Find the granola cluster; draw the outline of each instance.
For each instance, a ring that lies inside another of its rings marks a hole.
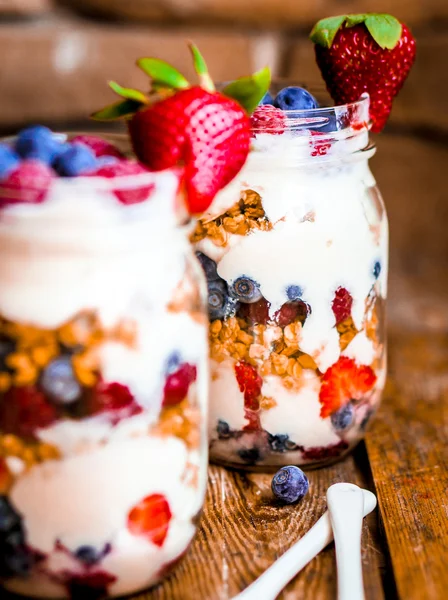
[[[187,398],[176,406],[163,408],[157,424],[151,431],[152,434],[163,436],[174,436],[183,440],[189,449],[194,449],[198,447],[200,443],[200,432],[201,416],[199,408],[190,404]]]
[[[261,198],[259,194],[252,190],[247,190],[242,192],[240,200],[230,209],[215,219],[207,222],[199,221],[195,230],[191,238],[193,244],[198,242],[205,238],[210,239],[216,246],[225,247],[231,235],[237,235],[244,236],[252,229],[267,231],[271,229],[272,225],[268,219],[263,208]]]

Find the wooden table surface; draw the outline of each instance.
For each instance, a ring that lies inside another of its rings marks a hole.
[[[373,167],[386,200],[391,223],[391,289],[389,305],[389,374],[382,406],[366,438],[348,458],[334,466],[309,472],[310,492],[299,506],[282,506],[274,502],[270,490],[271,475],[232,472],[216,466],[210,466],[207,501],[199,532],[187,556],[170,577],[152,591],[134,596],[132,600],[227,600],[245,588],[310,528],[326,509],[325,494],[330,484],[347,480],[372,490],[378,497],[378,509],[365,520],[363,535],[363,564],[367,600],[397,599],[410,600],[445,600],[448,596],[448,280],[446,272],[448,264],[448,200],[444,178],[448,156],[445,140],[398,134],[386,136],[379,140],[379,151]],[[316,558],[293,580],[280,597],[284,600],[336,600],[336,574],[334,548],[332,544]]]

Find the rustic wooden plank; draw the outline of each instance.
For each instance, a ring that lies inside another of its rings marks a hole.
[[[389,379],[383,408],[367,440],[367,448],[380,506],[383,527],[388,545],[399,597],[404,600],[445,600],[448,583],[448,573],[446,567],[448,560],[448,456],[447,452],[448,434],[448,338],[445,331],[408,332],[402,328],[393,328],[391,333]]]
[[[270,489],[271,475],[240,473],[215,466],[210,466],[208,497],[199,533],[194,542],[190,551],[171,577],[152,591],[135,596],[132,600],[228,600],[257,578],[268,566],[309,529],[325,510],[325,493],[329,485],[338,481],[351,481],[361,485],[365,484],[353,456],[343,462],[325,469],[308,472],[311,485],[309,494],[299,506],[283,506],[273,499]],[[291,583],[280,597],[284,599],[301,598],[305,600],[330,600],[336,596],[336,567],[333,547],[329,547],[316,559]],[[379,569],[381,553],[366,523],[363,534],[363,561],[367,600],[380,600],[384,597]]]

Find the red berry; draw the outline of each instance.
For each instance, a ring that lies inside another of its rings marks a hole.
[[[377,379],[376,375],[370,366],[361,365],[359,367],[353,359],[343,356],[327,370],[323,376],[319,395],[319,399],[322,406],[320,414],[322,418],[326,418],[353,399],[358,401],[365,394],[372,389],[375,384]]]
[[[415,60],[416,49],[415,40],[406,26],[397,22],[389,15],[373,15],[365,14],[362,21],[350,27],[350,14],[343,20],[335,32],[328,29],[328,20],[324,19],[316,25],[310,36],[315,43],[316,60],[333,100],[340,104],[357,101],[364,92],[370,93],[370,116],[373,122],[372,131],[379,132],[385,125],[391,110],[393,100],[400,90]],[[397,43],[390,49],[385,46],[384,32],[390,29],[390,24],[393,20],[398,27]],[[379,42],[375,41],[374,36]]]
[[[336,321],[336,326],[340,323],[351,316],[351,311],[353,302],[353,298],[346,288],[340,287],[336,290],[334,298],[332,302],[332,308]]]
[[[257,371],[255,367],[244,361],[240,361],[235,364],[235,372],[240,391],[244,393],[244,402],[245,408],[255,411],[259,409],[259,399],[263,382],[262,378]]]
[[[238,173],[246,160],[250,146],[250,124],[248,116],[239,104],[232,99],[216,92],[209,92],[197,86],[176,92],[176,93],[136,113],[128,124],[134,151],[139,160],[151,169],[156,171],[184,164],[185,168],[185,180],[189,210],[194,214],[200,213],[208,208],[217,192],[228,184]]]
[[[274,318],[277,322],[279,326],[283,328],[292,323],[298,319],[302,322],[304,322],[307,316],[311,311],[310,307],[302,301],[294,301],[292,302],[288,302],[282,305],[280,309],[274,314]]]
[[[166,380],[164,390],[163,406],[171,406],[179,403],[186,398],[191,383],[192,383],[196,380],[197,372],[196,366],[191,365],[187,363],[183,363],[174,373],[169,374]]]
[[[6,462],[4,458],[0,458],[0,495],[6,495],[9,489],[13,482],[13,478],[9,470]]]
[[[46,400],[45,395],[32,386],[26,386],[24,387],[13,387],[4,394],[0,403],[0,430],[4,433],[10,433],[25,437],[32,437],[37,429],[46,427],[55,422],[58,416],[56,408]]]
[[[6,205],[19,203],[36,204],[43,202],[45,199],[55,174],[53,170],[45,164],[31,159],[22,161],[18,168],[11,172],[4,180],[0,182],[0,208]]]
[[[279,135],[283,134],[287,125],[287,118],[283,111],[280,109],[270,105],[261,105],[256,108],[251,117],[251,124],[253,133],[267,133]]]
[[[113,193],[122,204],[129,205],[140,203],[147,200],[155,189],[155,184],[147,181],[150,176],[150,172],[138,162],[129,160],[123,160],[112,164],[104,165],[97,169],[88,173],[88,176],[102,177],[110,179],[125,177],[129,177],[129,185],[121,187],[118,185],[112,189]],[[138,176],[146,174],[144,184],[139,183]],[[133,182],[133,176],[137,177]]]
[[[106,140],[97,136],[91,135],[77,135],[69,141],[72,143],[81,143],[88,147],[92,150],[96,157],[109,156],[119,158],[123,158],[123,154],[112,144]]]
[[[245,319],[253,324],[266,324],[269,319],[269,313],[270,303],[266,299],[262,298],[254,303],[241,303],[238,312],[238,317]]]
[[[310,132],[311,136],[310,138],[311,156],[323,156],[327,155],[328,150],[330,150],[332,142],[328,135],[324,133],[311,130]]]
[[[141,502],[131,509],[128,515],[128,529],[133,535],[146,537],[153,543],[161,548],[168,533],[169,523],[172,516],[169,505],[165,497],[160,494],[153,494],[144,498]]]
[[[89,573],[79,574],[73,574],[65,570],[59,578],[66,587],[70,598],[82,598],[87,600],[93,598],[102,598],[108,595],[108,587],[117,581],[116,576],[104,571],[94,571]]]
[[[116,411],[124,411],[126,408],[126,416],[130,416],[141,413],[142,409],[136,402],[128,387],[119,383],[108,383],[100,382],[93,388],[89,406],[89,413],[94,414]]]
[[[348,449],[348,443],[342,440],[336,444],[324,447],[314,447],[302,450],[302,457],[307,460],[311,460],[315,461],[338,457],[341,453]]]

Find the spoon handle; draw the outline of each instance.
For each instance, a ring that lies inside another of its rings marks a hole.
[[[327,490],[327,502],[335,543],[338,578],[338,600],[364,600],[364,593],[361,554],[361,539],[364,505],[363,491],[357,486],[350,484],[335,484]]]
[[[301,570],[321,551],[332,541],[333,535],[329,513],[325,513],[308,532],[276,561],[254,582],[232,600],[274,600],[282,590],[295,576]],[[366,490],[361,490],[365,497],[363,512],[364,516],[370,513],[376,506],[376,498],[372,493]]]

